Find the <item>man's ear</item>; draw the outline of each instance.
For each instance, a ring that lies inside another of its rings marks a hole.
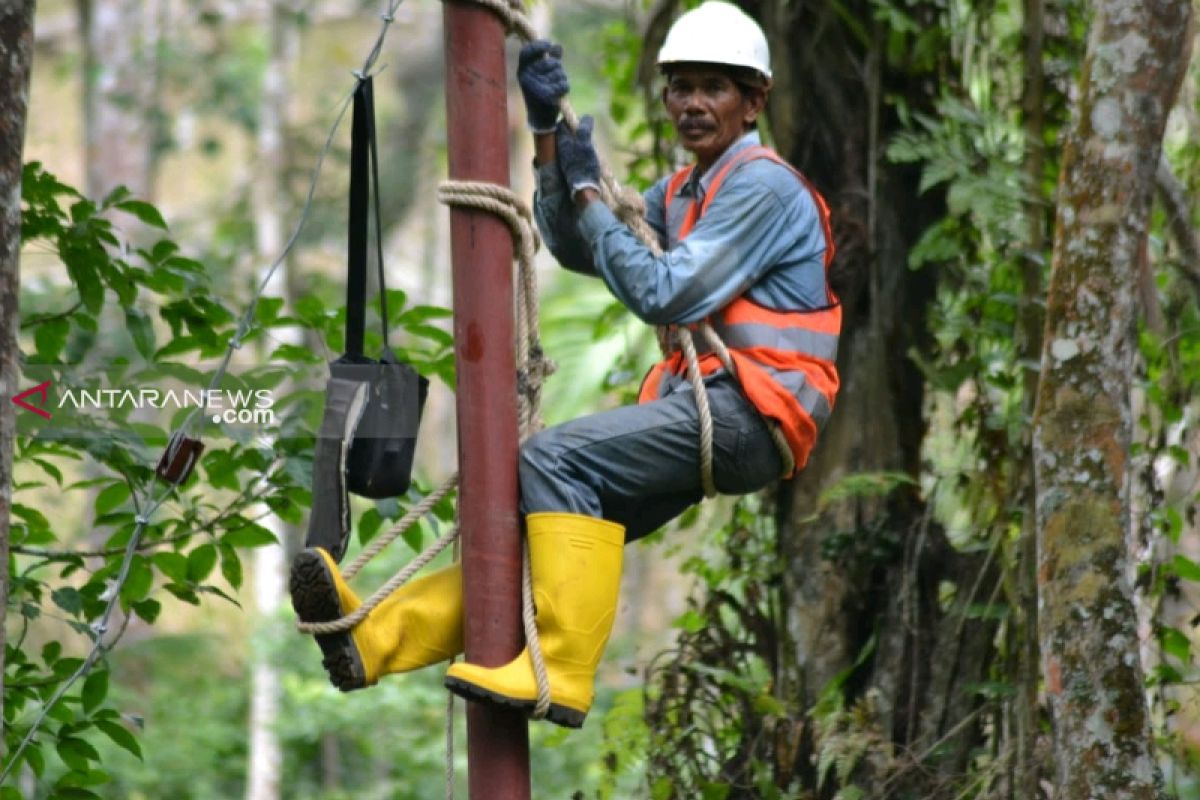
[[[660,97],[664,107],[665,108],[667,104],[668,91],[668,87],[665,85],[661,88]]]
[[[748,125],[754,122],[765,107],[766,99],[766,91],[759,87],[750,87],[743,94],[745,101],[743,122]]]

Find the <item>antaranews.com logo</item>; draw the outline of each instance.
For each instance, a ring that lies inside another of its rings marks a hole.
[[[112,425],[143,424],[162,427],[165,434],[178,420],[180,413],[198,410],[215,425],[248,428],[260,434],[277,425],[275,393],[273,389],[247,386],[227,389],[208,389],[104,386],[103,376],[75,381],[68,375],[58,375],[25,388],[11,397],[11,402],[18,407],[18,423],[30,433],[57,430],[64,435],[84,435]],[[164,375],[163,384],[171,380]]]

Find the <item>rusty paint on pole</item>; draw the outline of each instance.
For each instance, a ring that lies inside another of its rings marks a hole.
[[[499,666],[517,656],[523,645],[520,605],[521,562],[517,502],[517,410],[514,341],[511,234],[503,221],[485,212],[455,208],[450,210],[460,475],[460,524],[462,529],[465,606],[464,635],[467,661],[488,666]],[[509,186],[509,155],[504,27],[494,14],[476,3],[447,0],[444,9],[449,175],[454,180],[476,180]],[[528,729],[524,714],[480,704],[467,703],[468,784],[470,800],[527,800],[530,796]]]

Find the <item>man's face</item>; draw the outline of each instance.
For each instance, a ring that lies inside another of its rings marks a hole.
[[[743,90],[720,68],[703,65],[682,65],[672,69],[662,95],[665,106],[674,123],[681,145],[696,156],[701,169],[707,168],[732,144],[742,136],[761,111],[765,102],[765,92],[760,89]]]

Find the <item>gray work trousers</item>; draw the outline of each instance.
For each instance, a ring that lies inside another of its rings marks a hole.
[[[521,449],[519,469],[522,512],[569,512],[601,518],[624,525],[629,542],[657,529],[703,498],[700,464],[699,413],[690,387],[657,401],[596,413],[542,431],[528,439]],[[717,490],[724,494],[742,494],[760,490],[781,475],[782,460],[762,418],[731,379],[724,375],[711,378],[707,385],[713,425],[714,480]]]

